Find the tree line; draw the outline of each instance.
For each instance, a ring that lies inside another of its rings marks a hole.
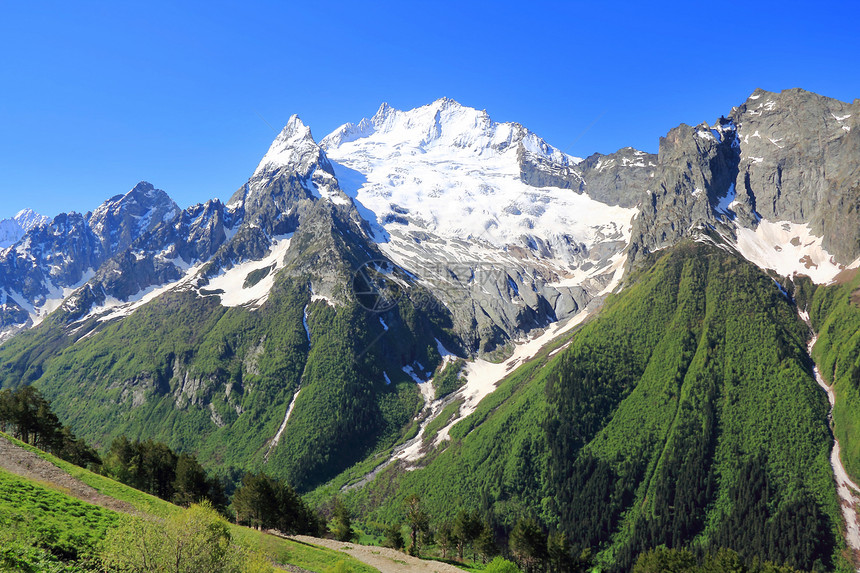
[[[207,500],[218,510],[224,512],[229,502],[222,482],[218,479],[207,475],[195,456],[185,453],[176,453],[165,444],[151,440],[141,441],[130,441],[123,435],[113,441],[103,460],[101,473],[134,488],[179,505],[186,506]]]
[[[566,536],[559,532],[548,533],[535,518],[521,518],[511,530],[494,525],[479,512],[462,510],[451,520],[446,520],[432,527],[430,517],[417,494],[411,494],[403,500],[403,521],[393,522],[383,527],[384,545],[395,549],[407,551],[411,555],[420,557],[423,546],[434,544],[441,550],[443,561],[453,557],[462,562],[467,558],[487,564],[487,571],[536,573],[545,571],[553,573],[577,573],[589,570],[593,565],[591,551],[578,551],[572,547]],[[344,511],[342,503],[335,499],[335,514]],[[408,531],[408,539],[403,539],[403,527]],[[502,554],[515,561],[508,561]]]
[[[51,409],[49,401],[33,386],[26,386],[15,390],[5,389],[0,391],[0,430],[27,444],[31,445],[81,467],[97,467],[102,463],[98,453],[81,439],[77,438],[69,429],[61,424],[58,418]]]
[[[175,452],[166,444],[151,440],[133,441],[124,436],[115,438],[102,459],[97,452],[60,423],[46,398],[34,387],[27,386],[14,390],[0,390],[0,431],[8,433],[17,439],[79,466],[88,468],[129,486],[181,506],[206,503],[224,515],[229,515],[231,501],[221,480],[208,474],[193,454]],[[260,529],[275,529],[285,533],[322,534],[325,521],[313,511],[289,484],[262,473],[246,473],[231,500],[236,522]]]

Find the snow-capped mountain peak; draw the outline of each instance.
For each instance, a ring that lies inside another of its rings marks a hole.
[[[31,209],[27,208],[20,211],[12,218],[0,220],[0,249],[4,249],[10,247],[22,238],[28,230],[38,225],[50,222],[50,218],[39,214],[35,212]]]
[[[170,221],[179,215],[181,210],[163,190],[157,189],[151,184],[142,180],[126,194],[115,196],[103,203],[89,216],[87,223],[103,244],[107,252],[116,252],[130,245],[133,240],[142,234],[153,229],[162,222]]]
[[[486,111],[465,106],[452,99],[443,97],[429,104],[407,111],[401,111],[384,102],[373,117],[362,119],[358,124],[346,123],[321,140],[320,147],[329,151],[350,143],[373,136],[376,142],[396,147],[401,153],[422,154],[438,149],[446,153],[453,149],[462,150],[479,157],[493,157],[510,154],[511,162],[515,164],[517,151],[524,150],[565,166],[573,165],[581,161],[558,150],[518,123],[498,123],[492,120]]]
[[[321,160],[321,150],[313,138],[310,128],[304,124],[298,116],[294,114],[274,141],[254,172],[254,176],[272,172],[285,167],[298,172],[300,176],[307,176],[314,165]]]
[[[23,230],[25,232],[38,225],[48,223],[51,218],[37,213],[31,209],[27,208],[20,211],[15,215],[14,219]]]

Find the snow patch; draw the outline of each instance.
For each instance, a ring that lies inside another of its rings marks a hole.
[[[449,437],[449,433],[453,425],[474,412],[481,401],[496,389],[499,382],[514,371],[517,367],[531,359],[548,343],[582,323],[590,315],[589,311],[583,310],[564,323],[560,322],[554,323],[542,334],[516,346],[512,355],[506,360],[500,363],[492,363],[482,359],[477,359],[467,362],[464,369],[465,384],[453,394],[454,399],[462,398],[464,401],[454,419],[439,431],[434,441],[434,446],[438,446]]]
[[[271,452],[277,445],[285,429],[293,411],[297,399],[301,391],[300,387],[294,395],[286,411],[286,413],[282,423],[277,432],[270,442],[264,458],[266,462]]]
[[[199,264],[189,269],[183,277],[176,281],[159,286],[152,286],[137,293],[126,301],[122,301],[112,297],[107,297],[104,304],[92,309],[87,316],[98,315],[99,322],[104,322],[128,316],[139,308],[163,294],[174,289],[188,286],[202,268],[204,264]]]
[[[440,100],[427,106],[404,112],[383,106],[371,121],[374,129],[355,130],[346,125],[324,139],[321,144],[332,163],[342,187],[357,206],[361,205],[363,218],[395,235],[394,230],[428,232],[444,240],[481,242],[501,250],[517,247],[535,252],[535,257],[546,258],[532,238],[537,236],[551,251],[550,256],[571,264],[581,256],[580,245],[590,246],[617,230],[629,242],[630,222],[636,210],[610,206],[569,190],[554,187],[536,188],[523,183],[519,157],[522,148],[562,166],[573,166],[581,160],[558,151],[518,124],[494,123],[486,113],[459,105],[449,100]],[[382,238],[374,231],[377,241],[387,242],[389,237]]]
[[[209,284],[199,290],[202,295],[217,294],[225,307],[248,306],[259,307],[267,300],[278,271],[284,266],[284,257],[290,245],[292,234],[275,237],[269,255],[260,260],[243,262],[209,279]],[[245,287],[246,279],[251,272],[265,269],[271,267],[267,275],[253,285]]]
[[[823,239],[812,234],[808,224],[800,224],[788,222],[772,222],[762,218],[755,230],[737,227],[737,249],[747,259],[762,268],[774,270],[782,276],[807,275],[817,284],[830,283],[845,267],[837,263],[832,255],[825,250],[822,245]]]
[[[830,461],[833,472],[838,497],[843,501],[840,505],[846,526],[844,534],[848,545],[856,552],[860,549],[860,521],[856,509],[860,501],[860,489],[850,478],[841,461],[839,441],[834,438],[834,442],[830,457]],[[832,419],[836,398],[834,389],[824,380],[817,365],[813,365],[813,373],[816,382],[826,393],[830,407],[828,415],[828,422],[832,429]],[[817,334],[813,334],[807,349],[809,356],[812,357],[812,350],[818,338]],[[804,311],[799,311],[800,317],[812,330],[808,313]]]

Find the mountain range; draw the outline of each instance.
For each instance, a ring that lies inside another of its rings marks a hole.
[[[637,553],[652,547],[718,544],[803,567],[839,567],[855,547],[840,534],[845,527],[828,460],[831,443],[825,400],[815,383],[802,313],[827,344],[828,378],[849,399],[856,393],[856,337],[851,330],[854,271],[860,264],[860,99],[850,104],[794,88],[777,94],[759,89],[712,124],[680,125],[661,138],[657,155],[628,148],[583,159],[570,156],[517,123],[496,123],[486,113],[444,98],[407,112],[383,104],[375,114],[317,140],[297,116],[291,117],[249,178],[225,204],[216,199],[184,209],[147,181],[84,214],[68,213],[48,219],[26,211],[0,225],[0,387],[37,384],[65,424],[100,448],[119,435],[163,440],[176,449],[193,451],[215,472],[258,468],[285,478],[320,502],[337,493],[362,512],[385,519],[408,491],[420,490],[438,515],[457,505],[489,512],[501,527],[527,514],[568,535],[575,546],[592,548],[608,568],[628,569]],[[847,451],[856,452],[852,409],[837,401],[834,431]],[[762,525],[763,541],[738,532]],[[811,537],[791,538],[798,522]]]

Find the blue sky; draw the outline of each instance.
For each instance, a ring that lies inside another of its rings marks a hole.
[[[563,150],[578,157],[628,146],[656,152],[659,137],[678,124],[712,121],[743,101],[757,86],[776,91],[796,86],[847,101],[860,97],[860,35],[856,31],[860,8],[856,2],[521,2],[246,2],[210,2],[175,6],[173,2],[109,3],[8,2],[0,10],[0,219],[28,206],[50,216],[68,210],[86,211],[144,179],[167,191],[182,207],[214,197],[225,199],[248,179],[276,133],[293,112],[300,115],[318,140],[341,124],[372,115],[382,101],[404,110],[447,96],[490,113],[494,120],[520,122]]]

